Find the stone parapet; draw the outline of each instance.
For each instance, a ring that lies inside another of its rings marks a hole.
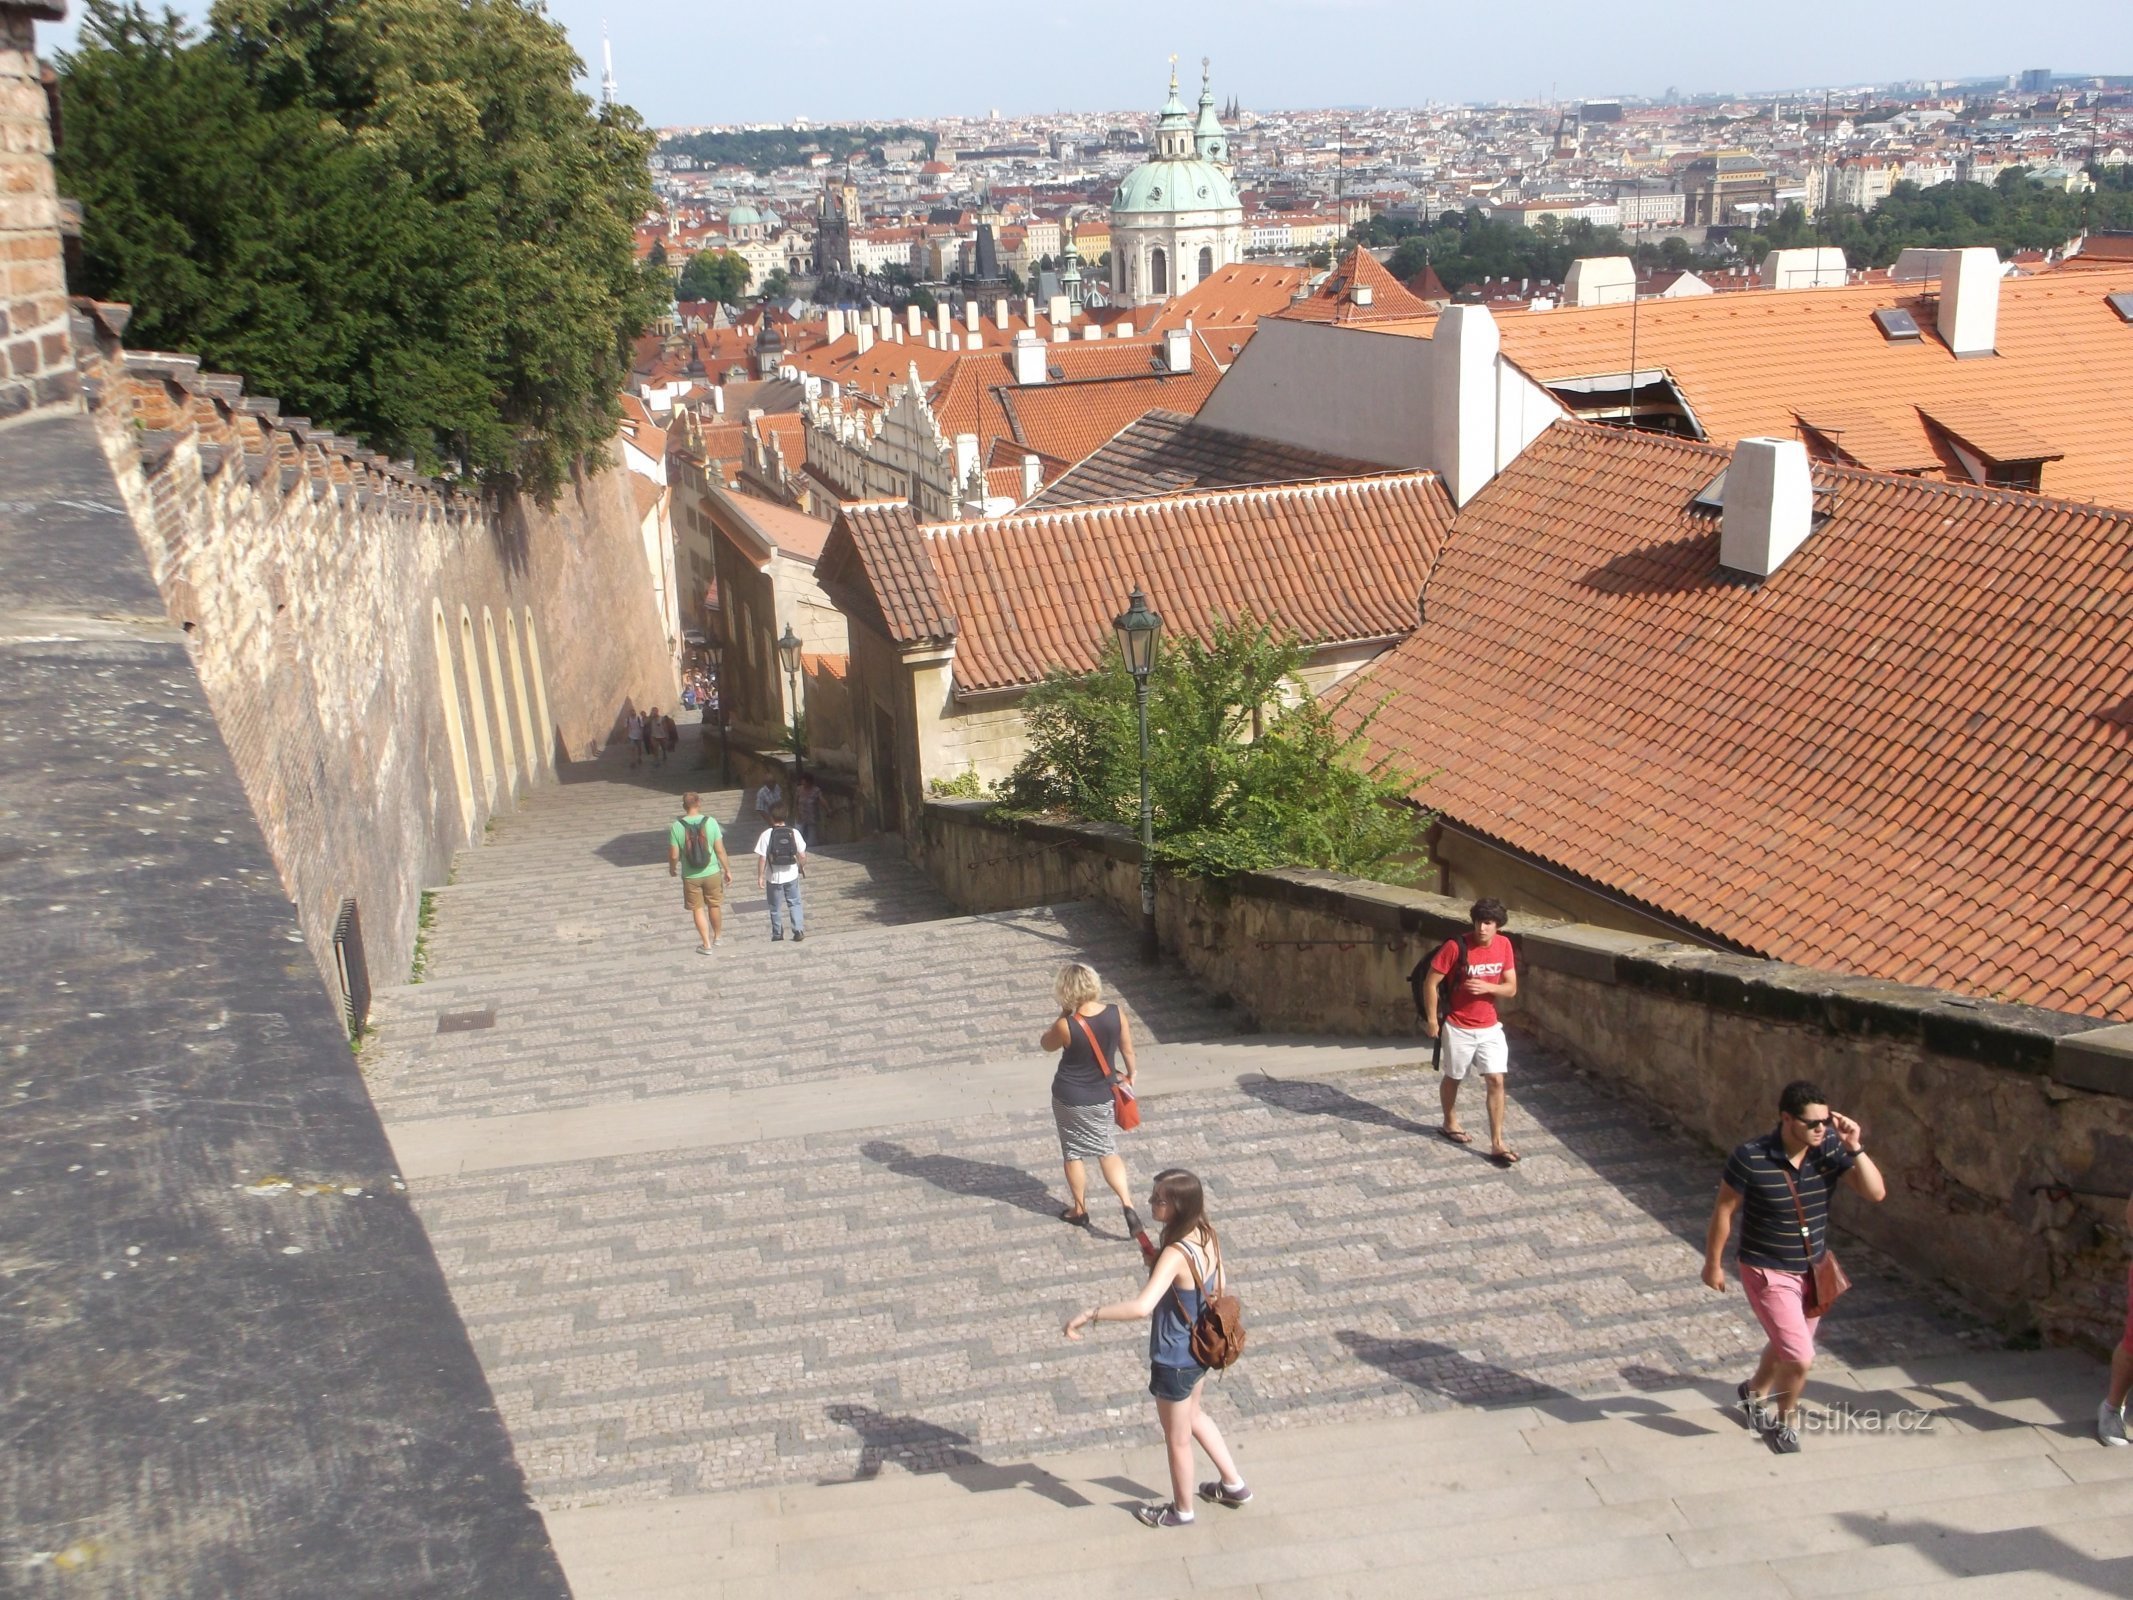
[[[2122,1318],[2124,1200],[2133,1185],[2133,1026],[2099,1028],[2095,1019],[1712,950],[1588,924],[1518,920],[1509,932],[1521,956],[1521,994],[1506,1010],[1524,1028],[1722,1150],[1770,1125],[1782,1084],[1807,1077],[1864,1124],[1891,1189],[1878,1208],[1840,1197],[1842,1222],[2010,1325],[2097,1348],[2113,1341]],[[1441,895],[1293,868],[1214,881],[1159,877],[1157,904],[1161,947],[1269,1032],[1356,1035],[1412,1034],[1416,1027],[1406,975],[1425,953],[1466,926],[1467,905]],[[1003,910],[1089,897],[1138,915],[1139,842],[1123,828],[1050,820],[994,820],[988,802],[931,800],[912,839],[913,854],[963,910]]]
[[[0,422],[39,411],[76,408],[79,390],[68,326],[63,245],[64,217],[54,183],[50,82],[35,53],[34,22],[58,20],[65,8],[54,0],[7,0],[0,4]]]

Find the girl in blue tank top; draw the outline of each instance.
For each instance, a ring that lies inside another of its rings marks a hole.
[[[1150,1319],[1150,1384],[1167,1449],[1174,1500],[1168,1505],[1138,1507],[1135,1515],[1152,1527],[1181,1527],[1193,1522],[1193,1447],[1196,1442],[1221,1474],[1217,1480],[1198,1485],[1198,1497],[1234,1509],[1252,1498],[1216,1425],[1201,1409],[1201,1386],[1207,1370],[1194,1360],[1189,1338],[1205,1292],[1219,1293],[1224,1268],[1219,1240],[1205,1213],[1204,1189],[1198,1177],[1180,1168],[1157,1173],[1150,1197],[1150,1213],[1162,1230],[1161,1247],[1143,1289],[1136,1298],[1079,1312],[1065,1325],[1065,1337],[1077,1343],[1089,1322]]]

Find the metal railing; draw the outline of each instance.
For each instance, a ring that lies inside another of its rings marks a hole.
[[[357,902],[351,897],[343,900],[334,928],[333,945],[342,992],[346,1025],[350,1039],[360,1038],[366,1029],[372,1000],[372,994]]]

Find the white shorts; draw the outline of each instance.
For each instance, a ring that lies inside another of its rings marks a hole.
[[[1483,1075],[1501,1075],[1507,1072],[1508,1048],[1504,1027],[1499,1023],[1483,1029],[1470,1030],[1447,1023],[1441,1024],[1444,1037],[1440,1063],[1444,1076],[1454,1081],[1462,1081],[1471,1069]]]

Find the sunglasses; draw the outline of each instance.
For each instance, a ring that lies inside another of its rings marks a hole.
[[[1832,1118],[1808,1119],[1795,1116],[1791,1119],[1810,1131],[1819,1131],[1828,1128],[1831,1124]]]

